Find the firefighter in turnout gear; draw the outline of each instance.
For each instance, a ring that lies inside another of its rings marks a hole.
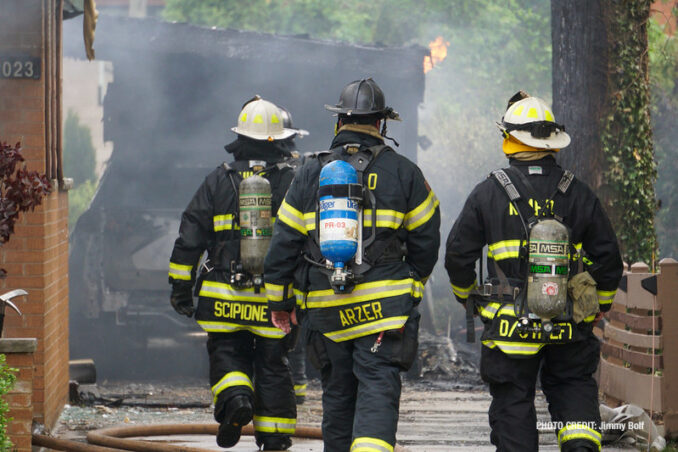
[[[489,385],[493,399],[489,411],[492,443],[501,451],[538,451],[538,435],[534,403],[536,379],[539,374],[561,451],[598,451],[601,447],[600,420],[597,383],[592,376],[598,366],[600,348],[591,328],[604,312],[609,310],[622,274],[622,262],[615,234],[600,202],[590,188],[556,163],[554,154],[570,143],[570,138],[555,120],[551,109],[544,101],[520,92],[513,97],[499,126],[504,138],[503,149],[509,160],[509,167],[494,172],[471,192],[447,239],[445,262],[455,297],[472,313],[478,314],[484,323],[481,358],[481,376]],[[488,279],[479,287],[476,282],[475,262],[481,258],[484,245],[487,249]]]
[[[320,370],[323,390],[323,417],[322,428],[325,452],[392,452],[395,444],[401,386],[399,372],[410,367],[416,355],[419,317],[417,306],[422,297],[424,284],[438,258],[440,217],[437,199],[417,166],[384,144],[385,120],[398,118],[397,113],[386,107],[383,92],[371,78],[349,83],[341,93],[339,104],[325,107],[338,115],[336,134],[329,150],[308,158],[299,170],[281,206],[270,249],[265,262],[265,281],[274,323],[287,332],[301,309],[308,329],[305,339],[309,361]],[[355,254],[331,267],[328,249],[338,250],[351,246]]]
[[[257,96],[242,107],[237,126],[232,129],[238,138],[224,148],[235,158],[232,163],[222,164],[208,175],[183,213],[179,233],[169,263],[169,281],[172,286],[171,304],[179,314],[194,318],[208,334],[207,347],[210,366],[209,378],[214,398],[214,417],[220,424],[216,442],[222,447],[231,447],[239,441],[242,426],[253,420],[257,445],[266,450],[286,450],[291,444],[290,436],[295,432],[296,410],[293,387],[286,356],[290,347],[289,336],[272,324],[262,277],[263,259],[270,239],[272,222],[294,175],[294,169],[285,162],[291,155],[288,149],[279,143],[296,133],[283,127],[279,108]],[[208,256],[200,267],[199,262],[204,251]],[[197,310],[193,301],[193,292],[198,296]]]

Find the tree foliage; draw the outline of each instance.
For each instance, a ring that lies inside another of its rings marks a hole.
[[[89,128],[81,124],[78,115],[70,110],[64,123],[63,146],[63,158],[64,172],[68,177],[72,177],[74,181],[74,186],[77,187],[89,180],[95,180],[95,171],[96,161],[95,152]]]
[[[69,193],[69,228],[72,229],[80,215],[87,209],[95,193],[97,186],[95,170],[96,164],[95,150],[92,141],[90,129],[80,123],[78,116],[73,111],[69,111],[64,126],[64,145],[63,157],[65,174],[74,179],[74,186]]]
[[[4,396],[13,388],[16,376],[17,369],[9,368],[6,363],[6,358],[4,354],[0,354],[0,450],[4,451],[8,451],[12,450],[12,443],[7,433],[7,425],[12,419],[7,416],[9,409],[8,403],[4,400]]]
[[[45,175],[41,175],[34,171],[28,171],[25,166],[20,143],[12,146],[0,141],[0,244],[6,243],[14,231],[14,226],[21,212],[32,210],[41,203],[43,198],[51,191],[51,185]]]
[[[660,204],[657,220],[657,228],[660,256],[678,258],[678,214],[678,178],[678,130],[675,126],[678,122],[678,38],[665,33],[664,28],[652,19],[649,29],[650,76],[652,100],[652,118],[655,150],[658,171],[656,191]],[[674,8],[674,14],[678,14],[678,8]]]
[[[608,77],[610,85],[610,113],[603,121],[602,147],[609,164],[606,178],[613,194],[609,199],[612,210],[612,219],[622,246],[623,257],[628,262],[642,261],[652,263],[656,255],[657,247],[654,220],[657,208],[654,187],[657,172],[654,159],[652,129],[650,118],[650,93],[648,79],[648,42],[647,25],[649,18],[650,0],[635,0],[613,6],[609,15],[608,33],[614,37],[614,43],[608,50]]]

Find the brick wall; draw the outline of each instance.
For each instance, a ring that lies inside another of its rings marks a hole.
[[[4,337],[32,337],[38,340],[34,360],[35,367],[32,384],[34,416],[36,421],[52,427],[68,397],[68,193],[56,189],[35,211],[22,216],[10,241],[0,249],[0,266],[8,271],[8,277],[0,283],[2,289],[22,288],[30,292],[25,300],[18,300],[17,304],[24,314],[22,318],[9,311],[5,321]],[[28,168],[57,178],[58,171],[57,150],[61,148],[60,126],[60,20],[55,16],[56,0],[0,0],[0,57],[21,55],[40,58],[41,74],[40,79],[14,79],[0,78],[0,140],[12,143],[21,141]]]
[[[34,352],[37,342],[33,339],[7,345],[0,341],[0,350],[6,357],[7,366],[18,370],[14,387],[4,398],[10,406],[9,416],[14,419],[8,425],[7,431],[17,452],[31,452],[31,435],[34,410],[32,392],[35,369],[34,358]]]

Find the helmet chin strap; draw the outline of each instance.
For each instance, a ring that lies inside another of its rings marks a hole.
[[[393,142],[393,144],[397,147],[399,147],[399,143],[393,138],[386,135],[387,131],[387,120],[388,119],[384,118],[381,131],[381,134],[384,138],[389,140]]]
[[[383,117],[383,123],[381,123],[381,130],[379,133],[379,125],[382,120],[379,120],[371,126],[378,132],[374,135],[377,136],[377,133],[380,138],[387,139],[393,142],[396,147],[399,147],[399,143],[393,138],[386,135],[387,129],[387,124],[386,126],[387,119]],[[344,124],[339,118],[335,124],[334,134],[337,135],[339,131],[341,131],[344,126],[352,125],[350,124]]]

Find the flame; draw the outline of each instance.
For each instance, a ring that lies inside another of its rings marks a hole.
[[[442,62],[446,58],[448,46],[450,45],[449,41],[445,41],[442,36],[438,36],[434,41],[429,42],[430,56],[425,57],[423,64],[424,68],[424,72],[427,73],[436,65]]]

